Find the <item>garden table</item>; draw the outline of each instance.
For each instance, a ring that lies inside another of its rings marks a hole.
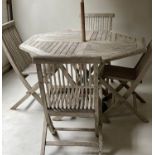
[[[146,51],[143,39],[137,39],[129,36],[114,32],[104,30],[104,31],[97,32],[99,31],[86,31],[86,36],[87,42],[81,42],[81,35],[80,31],[72,30],[68,31],[58,32],[52,33],[48,33],[38,34],[31,37],[20,45],[20,49],[24,51],[29,53],[32,57],[37,55],[62,56],[91,56],[89,57],[97,56],[101,56],[103,61],[110,61],[138,54],[143,53]]]
[[[109,31],[103,30],[105,31],[86,31],[86,42],[82,42],[81,39],[81,35],[80,31],[72,30],[68,30],[68,31],[49,33],[37,34],[31,37],[20,45],[20,49],[24,51],[29,53],[32,57],[35,56],[57,56],[55,57],[62,56],[76,56],[80,57],[89,56],[91,57],[96,56],[100,56],[102,59],[102,63],[99,68],[102,72],[103,71],[105,63],[111,61],[118,59],[124,58],[130,56],[137,55],[146,52],[146,49],[144,43],[144,39],[139,39],[122,34],[115,32]]]

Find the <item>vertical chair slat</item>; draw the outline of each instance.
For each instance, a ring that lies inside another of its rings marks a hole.
[[[80,101],[80,105],[79,109],[82,109],[84,104],[83,97],[84,89],[83,91],[84,87],[83,89],[84,82],[82,68],[83,68],[81,63],[80,65],[79,63],[79,68],[80,78],[80,82],[81,86],[80,91],[80,99],[81,97]]]
[[[86,13],[85,17],[86,19],[86,29],[88,30],[92,30],[101,31],[106,30],[111,31],[112,29],[112,20],[114,16],[114,14],[110,13],[109,14],[105,13],[97,14],[99,13]]]
[[[47,67],[45,65],[44,63],[42,67],[43,67],[43,73],[46,86],[46,92],[47,98],[46,96],[47,100],[47,106],[50,107],[50,89],[48,80],[48,76],[47,69],[46,68],[48,67],[49,69],[49,64]]]
[[[58,95],[58,100],[56,102],[58,103],[57,108],[60,109],[61,109],[62,105],[61,104],[62,90],[62,87],[60,73],[60,69],[58,69],[57,73],[58,77],[57,75],[58,83],[58,89],[59,87],[58,92],[59,92]]]
[[[66,91],[65,78],[63,74],[63,72],[61,72],[62,74],[62,85],[64,89],[64,91],[62,101],[63,105],[63,109],[66,109]]]
[[[85,97],[86,95],[85,100],[85,109],[88,109],[88,98],[89,100],[88,96],[89,98],[88,93],[88,87],[89,89],[88,85],[89,87],[88,83],[89,73],[88,75],[89,70],[87,70],[87,64],[84,64],[85,66],[84,70],[85,69],[84,75],[85,77],[85,88],[86,86],[85,91]]]
[[[54,79],[54,84],[55,88],[54,86],[55,92],[55,94],[59,93],[58,92],[58,89],[57,86],[58,88],[57,83],[56,74],[53,75]],[[54,99],[53,102],[54,108],[58,109],[57,108],[57,99],[58,99],[56,95],[55,95],[54,95]],[[55,69],[55,64],[53,64],[53,72]]]
[[[90,111],[91,107],[91,66],[92,65],[88,64],[88,68],[89,76],[88,74],[89,81],[88,82],[89,90],[89,94],[88,97],[89,95],[88,103],[89,101],[88,108]]]
[[[79,69],[79,65],[77,64],[75,64],[74,67],[75,72],[76,76],[75,74],[76,82],[76,94],[78,95],[75,95],[74,100],[76,109],[80,108],[79,107],[79,103],[78,101],[79,99],[80,91],[81,91],[79,87],[79,83],[81,83],[81,81]]]
[[[54,83],[53,85],[54,81],[53,77],[54,79],[53,74],[55,74],[55,71],[53,65],[47,65],[49,66],[48,70],[49,69],[48,75],[50,86],[50,92],[51,96],[55,97],[54,96],[55,89],[53,87]],[[54,99],[50,97],[50,103],[51,101],[49,109],[50,108],[54,108],[53,105],[53,101]]]
[[[72,90],[73,86],[71,87],[70,88],[70,84],[68,80],[68,85],[70,89],[69,89],[68,93],[69,91],[69,95],[68,100],[69,106],[68,107],[70,111],[72,107],[72,101],[71,103],[72,95]],[[68,64],[67,66],[68,70],[68,72],[72,78],[71,73],[70,71],[72,70],[70,70],[71,68],[70,69],[71,65],[72,64]]]
[[[69,83],[69,79],[67,77],[67,95],[66,93],[67,99],[67,109],[70,109],[69,96],[70,96]],[[66,76],[67,74],[70,78],[70,75],[68,73],[68,64],[66,64]]]
[[[73,67],[73,64],[71,64],[71,76],[72,76],[74,81],[76,81],[76,85],[73,87],[72,88],[72,96],[71,101],[72,105],[72,109],[74,109],[76,105],[74,101],[74,98],[76,89],[77,81],[75,79],[75,75],[76,77],[75,72],[75,71]]]

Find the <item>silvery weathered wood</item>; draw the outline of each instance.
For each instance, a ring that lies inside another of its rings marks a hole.
[[[115,14],[113,13],[87,13],[85,14],[86,24],[86,30],[94,30],[101,31],[106,30],[111,31],[112,29],[112,21],[115,16]]]
[[[33,56],[47,56],[45,57],[52,56],[56,58],[57,58],[65,56],[66,58],[69,57],[80,57],[78,58],[85,57],[94,57],[98,56],[101,57],[103,62],[107,62],[118,59],[143,53],[147,52],[146,51],[144,44],[144,40],[142,39],[138,39],[119,33],[105,30],[101,31],[87,31],[86,34],[87,42],[83,43],[82,41],[81,43],[81,34],[79,31],[75,31],[71,30],[73,31],[68,31],[51,33],[34,35],[22,44],[20,46],[21,49],[27,52]],[[76,68],[75,66],[72,67]]]
[[[147,52],[143,43],[143,39],[139,39],[118,33],[104,30],[105,31],[88,31],[86,32],[87,36],[87,42],[83,43],[82,41],[81,43],[81,33],[78,31],[71,31],[59,32],[35,35],[33,36],[22,44],[20,46],[21,49],[29,53],[33,56],[52,56],[56,58],[57,57],[64,57],[62,56],[69,57],[83,57],[87,56],[90,57],[94,57],[98,56],[101,57],[103,62],[109,62],[109,61],[143,53]]]
[[[33,36],[22,44],[20,45],[20,49],[21,49],[29,53],[33,56],[35,55],[50,56],[50,55],[55,56],[80,56],[82,57],[87,56],[91,57],[98,56],[102,57],[103,62],[104,61],[109,61],[143,53],[146,51],[142,39],[138,39],[118,33],[107,31],[105,30],[101,32],[97,31],[87,31],[87,42],[81,42],[80,39],[80,32],[78,31],[71,31],[52,33],[35,35]]]
[[[35,92],[38,88],[38,84],[31,86],[26,79],[26,75],[27,76],[33,72],[34,73],[36,73],[36,71],[35,67],[32,66],[35,66],[31,64],[32,62],[32,60],[29,54],[20,50],[19,47],[19,46],[22,42],[22,41],[17,30],[15,26],[15,22],[14,21],[10,21],[10,22],[3,24],[2,29],[2,46],[6,55],[14,70],[20,79],[21,81],[27,89],[26,95],[19,100],[11,109],[15,109],[25,101],[31,95],[41,103],[39,95]]]
[[[102,111],[101,113],[102,106],[101,99],[99,99],[98,92],[100,88],[98,81],[98,66],[101,62],[101,57],[91,57],[93,58],[87,57],[82,58],[76,57],[69,57],[63,56],[59,57],[51,56],[35,56],[32,61],[36,64],[37,70],[42,101],[46,122],[44,125],[43,137],[42,142],[41,155],[45,155],[45,146],[49,145],[66,146],[83,146],[98,147],[100,152],[102,152],[103,143],[102,136],[102,119],[99,117],[102,117]],[[63,140],[55,141],[47,141],[47,127],[54,136],[58,130],[67,131],[95,131],[97,136],[99,135],[99,141],[95,143],[96,142],[79,142],[61,141]],[[70,116],[91,117],[95,117],[95,129],[85,128],[84,129],[78,128],[56,128],[54,127],[50,116]],[[91,73],[92,65],[94,70]],[[55,67],[58,70],[55,73]]]

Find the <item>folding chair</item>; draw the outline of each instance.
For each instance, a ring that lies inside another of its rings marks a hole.
[[[16,104],[11,107],[11,109],[15,109],[14,110],[24,102],[28,97],[32,95],[40,104],[41,102],[41,100],[39,96],[35,91],[39,88],[38,83],[37,83],[32,86],[29,83],[25,78],[31,74],[37,74],[37,72],[34,64],[32,64],[32,60],[29,54],[20,50],[18,46],[22,43],[22,39],[21,39],[17,30],[15,26],[15,22],[14,21],[10,21],[10,22],[3,24],[2,29],[2,46],[5,53],[9,61],[17,75],[20,79],[22,83],[23,83],[27,90],[26,95],[23,96]]]
[[[113,17],[114,19],[115,15],[114,13],[87,13],[85,14],[86,24],[86,30],[101,31],[107,30],[110,31],[112,30]],[[108,63],[107,61],[107,64],[111,64],[110,60]],[[109,82],[109,79],[107,79],[107,82]],[[112,82],[113,82],[112,78],[111,81]]]
[[[115,14],[113,13],[88,13],[85,15],[86,23],[86,30],[92,30],[101,31],[106,30],[111,31],[112,29],[112,21],[114,20],[112,20],[115,16]]]
[[[147,71],[151,64],[152,60],[152,43],[151,41],[147,47],[147,52],[144,53],[135,67],[136,68],[131,68],[116,66],[109,65],[105,65],[103,68],[103,72],[101,72],[101,76],[102,78],[100,80],[103,85],[111,91],[112,95],[112,104],[110,108],[105,112],[106,115],[110,114],[115,108],[123,104],[123,103],[141,120],[145,122],[148,122],[148,120],[141,115],[138,111],[136,101],[136,99],[138,99],[142,102],[144,102],[144,101],[138,94],[135,90],[136,88],[142,80]],[[116,88],[115,89],[109,84],[104,80],[104,78],[108,78],[118,80],[120,83],[120,85]],[[125,95],[120,95],[119,92],[124,86],[127,90],[124,94]],[[132,105],[126,100],[132,95],[133,97],[133,105]],[[129,82],[130,84],[130,85],[128,84]]]
[[[98,65],[101,61],[101,58],[97,57],[92,58],[90,57],[43,57],[34,57],[33,61],[36,64],[38,76],[42,102],[45,116],[45,120],[42,140],[41,155],[45,155],[45,146],[74,146],[99,147],[99,155],[102,151],[102,115],[101,106],[102,108],[101,100],[99,96],[98,73]],[[95,131],[96,135],[99,136],[98,142],[87,142],[65,141],[61,140],[55,141],[47,141],[47,126],[52,135],[57,135],[57,131],[61,130],[62,131]],[[82,117],[95,117],[95,129],[91,128],[58,128],[54,127],[50,116],[70,116],[75,117],[79,116]],[[91,74],[91,67],[94,66],[94,70]],[[55,68],[57,68],[57,72],[53,75]],[[78,73],[76,70],[77,66],[79,66]]]

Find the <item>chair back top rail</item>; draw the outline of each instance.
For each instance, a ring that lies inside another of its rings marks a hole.
[[[99,17],[104,17],[102,16],[107,17],[115,17],[115,14],[113,13],[87,13],[86,12],[85,17],[94,17],[98,16]]]

